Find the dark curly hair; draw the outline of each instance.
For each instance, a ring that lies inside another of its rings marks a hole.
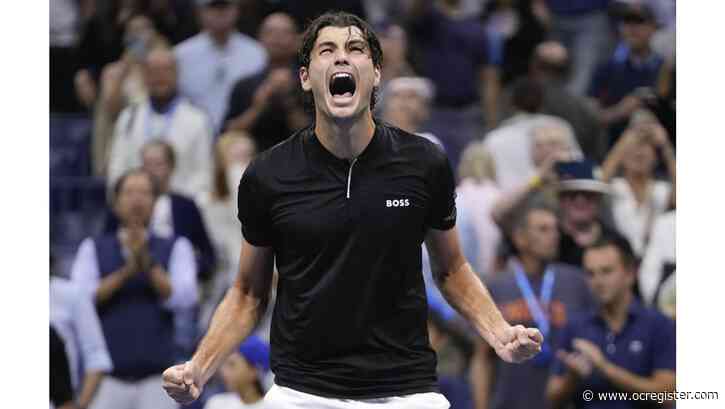
[[[309,68],[311,57],[311,53],[319,33],[324,28],[329,26],[334,27],[349,27],[353,26],[359,28],[370,50],[373,64],[376,68],[381,68],[383,60],[383,52],[379,41],[372,27],[365,21],[356,15],[340,11],[324,13],[310,22],[302,37],[302,44],[298,54],[298,63],[299,67]],[[314,111],[314,99],[310,90],[303,93],[305,105],[309,110]],[[374,108],[377,101],[377,87],[374,87],[371,97],[370,106],[371,111]]]

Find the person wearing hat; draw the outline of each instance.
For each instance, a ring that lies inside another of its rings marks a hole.
[[[180,93],[197,106],[205,110],[210,117],[212,129],[216,132],[221,129],[230,94],[234,86],[239,79],[248,77],[261,71],[268,63],[268,55],[264,48],[254,39],[236,31],[235,25],[239,15],[238,0],[196,0],[200,12],[201,32],[176,46],[174,50],[178,61]]]
[[[264,379],[269,369],[269,346],[258,337],[253,335],[249,337],[239,346],[238,350],[230,355],[220,369],[220,373],[227,392],[213,396],[205,405],[204,409],[262,409],[270,407],[262,401],[266,389]]]
[[[595,177],[593,162],[586,160],[567,162],[559,162],[555,166],[558,179],[557,188],[559,205],[561,217],[560,222],[560,234],[559,261],[565,263],[581,267],[584,248],[593,243],[603,235],[620,236],[619,232],[601,219],[605,195],[609,195],[611,191],[609,184]]]
[[[639,0],[622,5],[619,12],[620,29],[622,40],[608,61],[598,67],[594,74],[587,93],[598,107],[600,120],[609,128],[610,145],[619,136],[626,125],[626,121],[635,111],[651,102],[654,98],[653,87],[655,87],[664,61],[662,57],[652,50],[650,43],[657,28],[657,24],[651,8]]]

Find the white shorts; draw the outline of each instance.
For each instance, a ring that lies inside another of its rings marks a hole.
[[[433,392],[421,393],[392,397],[359,400],[328,398],[302,392],[289,388],[275,385],[265,395],[264,402],[271,409],[450,409],[450,404],[442,394]]]

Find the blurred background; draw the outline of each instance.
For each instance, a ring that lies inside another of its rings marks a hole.
[[[372,25],[385,52],[374,118],[436,142],[446,152],[457,178],[458,229],[466,256],[510,322],[542,327],[514,277],[520,266],[552,266],[560,277],[544,307],[553,340],[575,315],[604,302],[582,258],[584,249],[602,237],[623,237],[633,254],[632,281],[624,283],[641,305],[675,320],[675,77],[675,0],[318,0],[50,0],[50,167],[51,326],[57,331],[68,357],[69,392],[78,407],[116,407],[101,403],[109,378],[138,382],[160,373],[148,362],[123,363],[144,358],[129,356],[115,331],[133,331],[132,323],[121,325],[99,297],[105,275],[98,238],[112,236],[144,206],[125,200],[117,185],[129,171],[141,167],[153,176],[159,195],[148,209],[151,232],[175,245],[165,261],[172,286],[192,295],[164,307],[173,362],[188,360],[237,269],[242,230],[236,217],[237,185],[250,159],[311,123],[297,78],[297,52],[306,23],[327,10],[355,13]],[[546,385],[554,358],[515,369],[505,364],[481,344],[470,327],[445,302],[432,282],[424,251],[424,274],[429,293],[431,346],[438,352],[440,387],[454,408],[548,407]],[[250,344],[242,346],[193,407],[238,408],[262,396],[273,378],[268,369],[268,316]],[[110,296],[116,302],[133,304],[140,296],[131,291]],[[188,254],[190,268],[173,267]],[[144,344],[155,343],[154,332],[146,332]],[[143,396],[143,388],[126,393]]]

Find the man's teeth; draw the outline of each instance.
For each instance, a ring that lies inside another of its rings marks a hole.
[[[333,78],[348,77],[352,78],[351,74],[347,73],[337,73],[333,75]]]

